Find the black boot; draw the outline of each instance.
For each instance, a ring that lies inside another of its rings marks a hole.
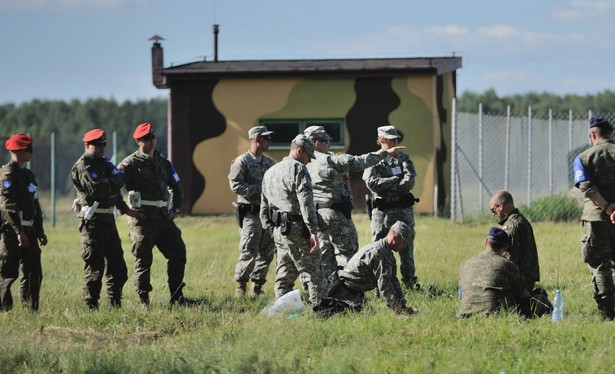
[[[150,305],[149,294],[145,292],[146,293],[139,293],[140,306],[143,308],[149,308]]]
[[[97,301],[95,300],[89,299],[85,301],[87,306],[88,310],[93,311],[98,310],[99,306]]]
[[[122,305],[121,300],[121,296],[119,295],[114,295],[109,297],[109,308],[121,308]]]

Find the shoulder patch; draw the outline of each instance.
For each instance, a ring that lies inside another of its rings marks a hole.
[[[126,167],[128,166],[128,163],[124,162],[123,163],[122,161],[121,166]]]
[[[10,176],[11,174],[11,172],[9,171],[7,171],[2,174],[5,176]]]
[[[233,166],[238,169],[241,170],[242,168],[241,164],[240,162],[236,162]]]
[[[10,188],[12,183],[10,180],[5,180],[3,181],[2,182],[2,186],[5,188]]]
[[[91,173],[90,171],[90,176],[94,179],[98,179],[98,174],[96,172],[92,171]]]

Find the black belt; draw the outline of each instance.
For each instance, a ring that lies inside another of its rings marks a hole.
[[[387,199],[378,198],[374,199],[374,207],[381,209],[390,209],[399,208],[403,209],[412,207],[415,203],[419,201],[419,199],[415,198],[413,194],[409,193],[400,196],[387,198]]]
[[[247,213],[248,212],[252,214],[259,214],[260,210],[260,205],[252,204],[238,203],[239,209],[243,210],[242,211]]]

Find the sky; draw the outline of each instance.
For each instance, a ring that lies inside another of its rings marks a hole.
[[[168,90],[157,89],[152,85],[151,66],[151,35],[163,36],[164,67],[213,59],[213,24],[219,24],[218,59],[225,60],[326,59],[332,58],[461,57],[463,67],[457,71],[457,94],[469,91],[480,93],[491,88],[500,96],[533,92],[547,92],[557,94],[594,94],[615,88],[615,21],[615,0],[594,1],[580,0],[519,0],[515,1],[461,0],[259,0],[0,0],[0,104],[25,102],[33,100],[86,100],[90,98],[112,98],[120,102],[168,96]]]

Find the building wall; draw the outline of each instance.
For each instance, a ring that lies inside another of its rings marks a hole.
[[[450,103],[454,93],[454,72],[443,76],[423,75],[371,78],[246,78],[171,85],[171,157],[182,178],[186,197],[185,209],[194,214],[232,212],[231,202],[236,199],[229,187],[227,177],[232,159],[250,148],[246,131],[261,119],[294,119],[343,118],[346,126],[344,146],[333,151],[357,154],[377,150],[376,128],[389,123],[397,126],[404,137],[401,143],[414,161],[418,173],[417,182],[413,193],[422,200],[415,208],[417,212],[433,214],[435,198],[438,206],[442,206],[446,199],[446,189],[439,186],[439,196],[434,196],[434,184],[447,185],[446,146],[450,137]],[[352,186],[357,209],[362,207],[367,190],[361,178],[361,172],[353,176]],[[288,154],[288,149],[268,151],[267,155],[278,161]]]

